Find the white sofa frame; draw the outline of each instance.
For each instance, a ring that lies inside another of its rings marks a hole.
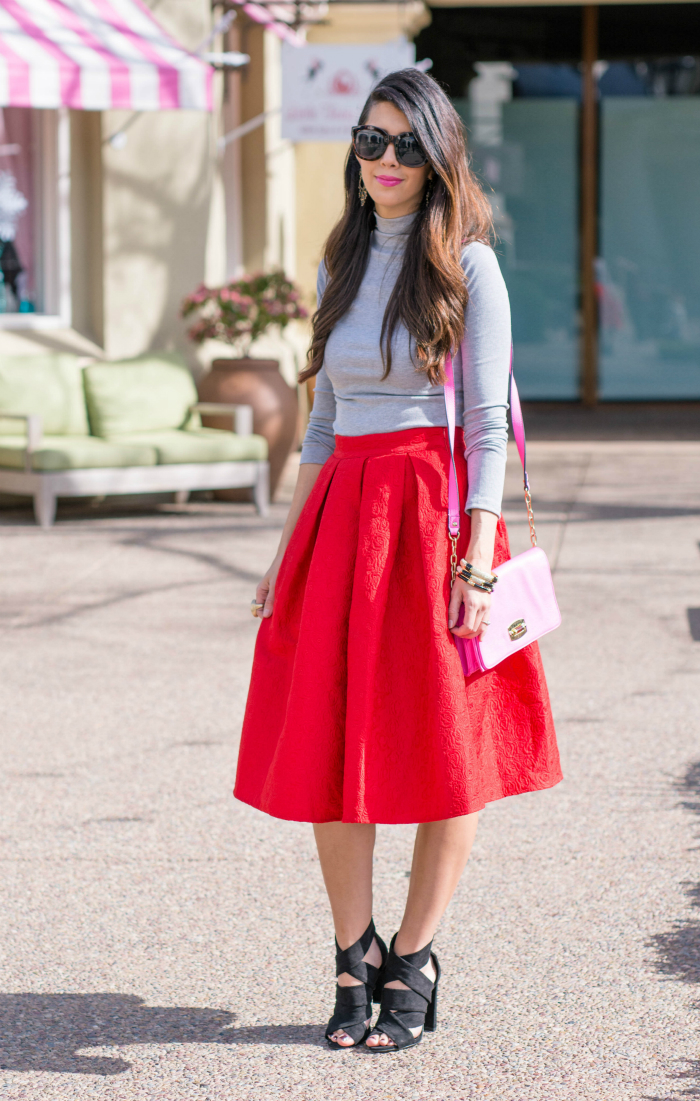
[[[32,497],[36,522],[44,529],[51,528],[55,519],[58,497],[84,497],[120,494],[174,492],[177,504],[185,504],[191,491],[236,488],[251,488],[254,502],[259,514],[266,517],[269,507],[269,462],[250,460],[111,468],[92,468],[58,471],[33,471],[33,453],[41,447],[43,439],[42,421],[38,415],[10,413],[0,410],[0,419],[23,420],[26,426],[24,471],[0,467],[0,492]],[[219,403],[195,403],[190,411],[213,415],[232,415],[233,431],[239,435],[252,435],[253,411],[251,406]]]

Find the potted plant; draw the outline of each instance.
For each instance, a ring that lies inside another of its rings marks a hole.
[[[255,341],[274,326],[283,331],[290,321],[307,318],[308,313],[301,303],[301,292],[280,270],[253,275],[232,281],[221,287],[211,288],[202,285],[182,302],[181,317],[193,319],[187,334],[196,344],[212,339],[232,345],[240,356],[213,360],[209,373],[201,381],[198,388],[201,401],[248,404],[253,407],[254,431],[267,439],[269,448],[271,495],[275,490],[295,438],[297,423],[297,393],[281,377],[278,360],[250,358],[250,351]],[[212,427],[230,427],[230,418],[203,417],[203,424]]]

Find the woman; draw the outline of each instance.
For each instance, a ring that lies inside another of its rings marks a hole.
[[[481,637],[488,628],[490,569],[510,556],[500,508],[506,458],[510,320],[506,290],[491,247],[489,207],[467,165],[462,125],[448,98],[432,78],[413,69],[390,74],[372,92],[355,129],[345,171],[346,211],[328,239],[318,281],[319,299],[305,379],[316,376],[315,398],[294,497],[276,557],[257,589],[252,614],[262,613],[241,744],[235,796],[279,818],[312,822],[336,932],[337,1007],[325,1035],[334,1048],[363,1044],[375,1054],[415,1045],[435,1024],[439,966],[431,947],[435,930],[464,869],[485,802],[554,785],[561,777],[547,690],[536,643],[509,658],[491,672],[465,678],[452,636]],[[372,858],[376,823],[418,823],[405,916],[388,952],[372,921]],[[443,383],[446,357],[452,351],[461,423],[455,460],[464,514],[457,552],[469,560],[477,584],[451,579],[446,510],[449,462]],[[371,1031],[372,1000],[382,1002],[378,1023]]]

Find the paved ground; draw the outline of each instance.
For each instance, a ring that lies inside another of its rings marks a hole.
[[[700,1096],[698,984],[700,980],[700,858],[697,844],[700,809],[700,443],[611,444],[534,442],[531,466],[541,540],[552,557],[565,625],[543,644],[567,779],[553,791],[500,802],[485,811],[473,858],[435,943],[445,970],[439,1031],[411,1052],[385,1058],[327,1051],[320,1036],[332,1001],[332,931],[309,826],[279,823],[237,803],[229,795],[255,629],[247,607],[259,571],[270,557],[285,512],[281,503],[264,523],[245,506],[201,502],[182,509],[62,509],[56,529],[42,534],[22,511],[0,513],[3,572],[0,837],[2,929],[0,1097],[33,1099],[270,1101],[282,1097],[329,1101],[539,1101],[668,1101]],[[378,846],[376,918],[385,937],[397,926],[410,861],[411,828],[382,827]],[[515,467],[511,464],[508,513],[516,550],[526,540]]]

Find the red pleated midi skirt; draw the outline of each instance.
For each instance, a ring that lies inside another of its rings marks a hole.
[[[504,796],[551,787],[562,778],[546,683],[537,643],[533,643],[488,672],[465,678],[447,619],[450,588],[446,516],[449,454],[446,429],[436,427],[357,437],[336,437],[335,451],[323,467],[297,523],[278,574],[273,615],[260,623],[242,734],[234,796],[278,818],[307,822],[411,823],[445,819],[471,813]],[[511,556],[503,518],[498,519],[494,567]],[[461,502],[466,500],[467,471],[460,431],[456,457]],[[469,517],[464,514],[458,554],[465,555],[469,540]]]

